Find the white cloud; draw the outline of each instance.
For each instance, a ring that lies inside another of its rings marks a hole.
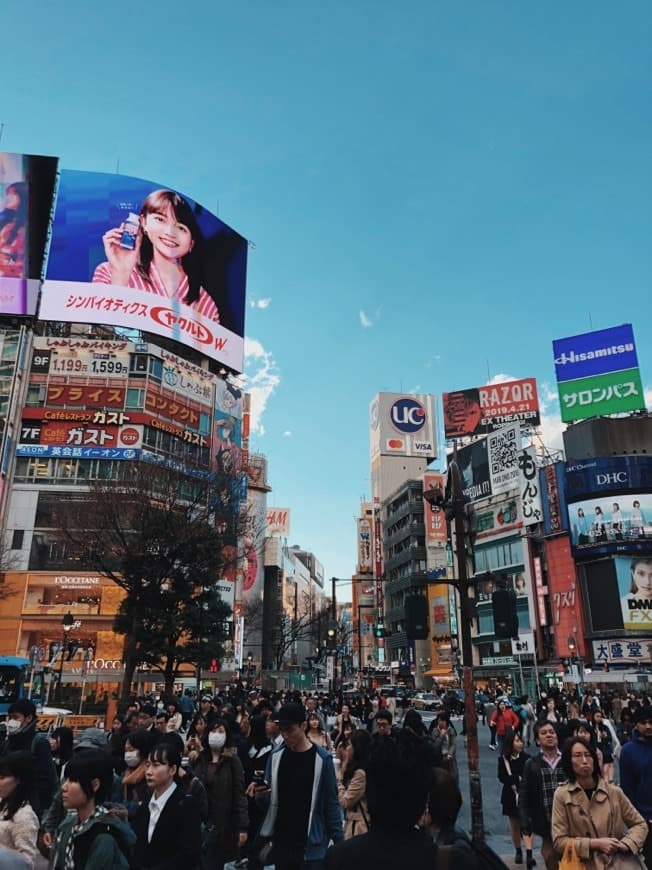
[[[283,433],[283,437],[291,437],[293,433],[292,432],[291,430],[285,430]]]
[[[257,308],[263,310],[268,308],[271,302],[271,297],[267,297],[265,298],[257,299],[253,299],[249,300],[249,306],[253,308]]]
[[[360,323],[363,328],[369,328],[373,325],[373,321],[371,319],[364,311],[365,310],[360,309],[359,313]]]
[[[647,387],[647,385],[644,389],[644,394],[645,404],[648,411],[652,412],[652,387]]]
[[[261,435],[265,435],[265,429],[262,423],[262,418],[268,402],[281,382],[273,355],[271,352],[265,350],[261,342],[256,339],[245,337],[245,372],[247,381],[246,390],[251,396],[251,419],[250,423],[252,432]]]

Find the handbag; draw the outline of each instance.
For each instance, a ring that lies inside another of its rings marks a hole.
[[[569,839],[566,844],[563,855],[559,863],[559,870],[583,870],[584,866],[580,858],[577,853],[574,840],[573,839]]]

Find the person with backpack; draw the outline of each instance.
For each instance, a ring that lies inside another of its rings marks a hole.
[[[89,751],[73,757],[66,767],[66,777],[62,786],[63,806],[69,813],[58,827],[54,851],[53,870],[126,870],[133,866],[133,851],[136,838],[126,819],[126,810],[104,805],[113,785],[113,769],[110,756],[105,752]]]

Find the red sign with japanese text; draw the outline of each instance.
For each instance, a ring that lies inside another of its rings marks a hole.
[[[445,513],[443,508],[432,505],[424,499],[424,517],[426,528],[426,539],[428,543],[445,543],[447,539],[447,527]],[[445,482],[444,483],[444,474],[424,473],[423,483],[424,493],[430,491],[434,491],[443,498]]]
[[[523,426],[531,427],[540,425],[539,406],[536,381],[533,377],[504,383],[495,384],[442,394],[445,437],[450,439],[477,434],[485,434],[513,422],[518,422]]]
[[[184,425],[193,428],[198,428],[200,420],[200,415],[198,411],[193,409],[174,398],[162,395],[152,388],[148,388],[145,399],[145,409],[150,412],[167,418]]]

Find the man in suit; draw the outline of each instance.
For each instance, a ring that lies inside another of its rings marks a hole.
[[[174,744],[161,741],[150,752],[145,776],[147,784],[153,793],[149,803],[141,804],[132,823],[137,837],[136,850],[137,867],[147,870],[196,870],[199,866],[201,846],[200,810],[193,796],[178,786],[177,775],[181,762],[180,749]]]

